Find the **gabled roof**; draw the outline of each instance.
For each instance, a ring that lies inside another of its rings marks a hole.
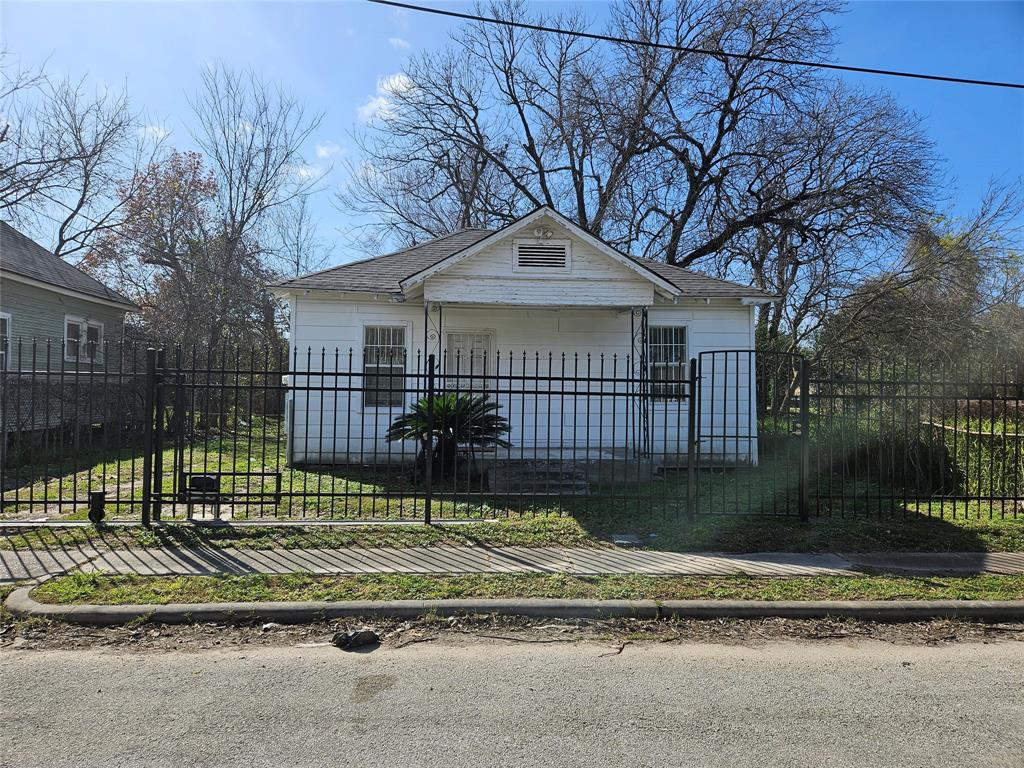
[[[672,295],[680,295],[678,289],[640,262],[623,253],[591,234],[549,207],[541,207],[528,214],[489,234],[486,238],[451,255],[431,266],[423,269],[402,281],[403,291],[414,287],[430,276],[444,271],[499,241],[525,229],[540,219],[549,218],[567,230],[573,236],[582,240],[599,252],[652,283],[663,292]]]
[[[549,215],[579,237],[652,282],[668,295],[697,298],[744,298],[765,301],[777,298],[752,287],[716,278],[662,262],[626,255],[581,229],[550,209],[542,208],[499,230],[473,228],[460,230],[393,253],[362,260],[276,283],[274,287],[282,291],[307,289],[364,292],[400,295],[431,275],[465,259],[503,237],[508,236],[540,215]]]
[[[127,298],[84,272],[69,264],[5,222],[0,221],[0,271],[82,295],[86,298],[92,298],[119,305],[128,310],[137,309],[136,305]]]
[[[491,235],[493,230],[469,228],[460,230],[393,253],[369,258],[301,276],[276,283],[275,287],[287,289],[316,289],[348,291],[402,294],[401,282],[421,270],[427,268]]]

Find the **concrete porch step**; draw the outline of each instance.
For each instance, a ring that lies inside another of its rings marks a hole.
[[[506,465],[497,462],[487,468],[488,483],[492,492],[503,493],[555,496],[586,495],[590,492],[590,484],[584,468],[577,465],[553,465],[548,462],[537,462],[529,461]]]

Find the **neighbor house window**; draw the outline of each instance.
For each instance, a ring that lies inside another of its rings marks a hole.
[[[65,360],[71,362],[81,362],[92,363],[97,362],[101,359],[103,340],[103,324],[86,320],[80,317],[66,316],[65,321]]]
[[[406,328],[402,326],[366,326],[364,332],[363,373],[364,406],[401,406],[404,401],[406,358]]]
[[[8,370],[10,366],[11,350],[11,316],[7,313],[0,313],[0,370]]]
[[[685,385],[687,358],[687,330],[685,326],[654,326],[649,328],[648,336],[649,342],[649,366],[651,382],[651,392],[656,398],[678,398],[685,395]]]

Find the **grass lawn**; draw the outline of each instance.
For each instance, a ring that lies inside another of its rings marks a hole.
[[[517,519],[466,524],[287,527],[257,526],[207,527],[172,524],[147,529],[135,527],[10,530],[0,537],[0,548],[41,550],[92,546],[104,549],[168,546],[209,546],[219,548],[335,548],[357,546],[409,547],[434,545],[608,547],[615,534],[636,533],[646,548],[671,551],[713,551],[736,552],[773,551],[817,552],[912,551],[1024,551],[1024,518],[939,519],[911,513],[890,519],[845,518],[822,518],[803,524],[793,518],[701,516],[694,522],[654,514],[633,519],[560,517]]]
[[[173,447],[161,454],[165,519],[184,518],[186,505],[169,503],[175,489],[176,471],[224,473],[223,488],[241,503],[227,505],[231,519],[401,520],[422,518],[425,504],[424,486],[412,482],[409,470],[396,467],[386,470],[355,466],[293,467],[288,464],[287,444],[281,420],[257,417],[238,431],[206,434],[184,447],[184,467],[177,466]],[[504,496],[488,493],[477,480],[434,485],[433,512],[435,519],[508,519],[564,515],[583,521],[587,529],[596,532],[631,521],[631,528],[665,529],[655,516],[673,523],[685,512],[687,500],[686,471],[648,477],[639,483],[590,488],[591,495],[558,499],[529,494]],[[142,494],[142,455],[137,449],[103,450],[92,448],[14,468],[7,481],[17,480],[18,487],[5,489],[1,517],[31,512],[67,519],[86,519],[88,491],[106,490],[108,520],[139,520]],[[813,476],[811,505],[814,516],[869,517],[898,517],[909,511],[936,517],[1013,517],[1014,503],[959,503],[904,500],[902,491],[879,483],[869,471],[868,477]],[[752,470],[702,471],[696,494],[696,507],[703,515],[744,513],[754,510],[794,517],[797,503],[797,476],[795,458],[781,456]],[[1015,493],[1022,456],[1009,454],[992,463],[977,450],[963,452],[971,457],[961,493]],[[972,487],[967,479],[1000,468],[999,483]],[[869,440],[870,434],[853,439],[844,433],[844,445]],[[613,476],[614,464],[604,467],[605,476]]]
[[[771,600],[877,600],[917,599],[1024,600],[1024,576],[979,576],[967,578],[842,577],[755,578],[739,577],[660,577],[636,575],[588,577],[536,574],[487,575],[442,577],[403,575],[344,576],[270,575],[163,577],[74,574],[44,582],[32,592],[39,602],[62,604],[146,604],[273,601],[325,601],[481,598],[569,598],[685,600],[710,599]]]
[[[674,551],[1024,551],[1024,516],[1011,505],[940,502],[902,504],[884,488],[864,482],[850,486],[847,501],[830,509],[812,500],[812,521],[804,525],[793,515],[739,515],[753,501],[795,512],[795,474],[765,466],[753,471],[708,472],[702,476],[697,503],[701,513],[691,522],[683,513],[686,496],[685,473],[663,477],[604,496],[569,497],[561,501],[537,499],[494,499],[479,495],[469,502],[437,488],[434,507],[435,519],[497,519],[472,525],[321,527],[267,527],[199,528],[187,525],[132,528],[41,530],[0,534],[0,549],[90,546],[105,548],[187,545],[266,548],[450,545],[608,547],[617,534],[636,534],[646,548]],[[352,494],[347,496],[284,498],[278,506],[235,507],[233,518],[315,519],[359,521],[369,518],[414,519],[423,517],[422,491],[403,472],[348,474],[324,468],[304,470],[287,467],[283,435],[278,422],[258,420],[245,435],[226,434],[196,443],[185,450],[189,469],[252,472],[282,469],[282,491]],[[141,499],[141,458],[121,452],[67,465],[36,468],[44,474],[66,473],[60,479],[31,485],[33,498],[84,498],[88,489],[107,488]],[[263,476],[238,476],[236,490],[273,490],[273,481]],[[139,520],[139,505],[109,504],[108,519]],[[170,448],[162,456],[165,492],[172,491],[173,457]],[[85,506],[71,504],[63,508],[64,518],[86,518]],[[164,509],[166,521],[180,520],[185,509]],[[23,504],[5,504],[4,515],[26,510]],[[27,487],[20,488],[19,499],[26,499]]]

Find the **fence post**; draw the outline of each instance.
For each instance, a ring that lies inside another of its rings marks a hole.
[[[151,523],[152,489],[152,477],[153,467],[155,390],[157,355],[157,350],[153,348],[146,348],[146,373],[144,382],[143,465],[141,515],[143,525],[148,527]]]
[[[151,515],[153,520],[160,521],[162,512],[163,455],[164,421],[164,406],[163,373],[166,363],[166,355],[165,350],[161,349],[157,351],[156,368],[153,381],[154,403],[154,421],[153,452],[154,458]]]
[[[186,500],[185,488],[187,483],[185,465],[185,382],[180,350],[178,351],[176,365],[177,370],[174,379],[175,386],[174,443],[174,459],[176,475],[176,501],[182,502]]]
[[[698,367],[696,358],[691,358],[689,364],[689,383],[688,422],[687,457],[687,499],[686,514],[689,519],[694,519],[696,514],[697,480],[697,469],[696,465],[698,441],[697,408],[697,399],[699,395]]]
[[[430,526],[432,518],[433,444],[434,400],[435,386],[435,354],[429,354],[427,361],[427,377],[426,386],[427,408],[427,420],[426,429],[428,440],[424,458],[424,466],[425,478],[424,523]]]
[[[800,456],[799,479],[799,499],[798,503],[799,515],[801,522],[809,522],[810,447],[809,442],[810,431],[809,424],[810,374],[809,376],[810,362],[805,358],[801,357],[799,370],[800,402],[799,412],[800,418]]]

